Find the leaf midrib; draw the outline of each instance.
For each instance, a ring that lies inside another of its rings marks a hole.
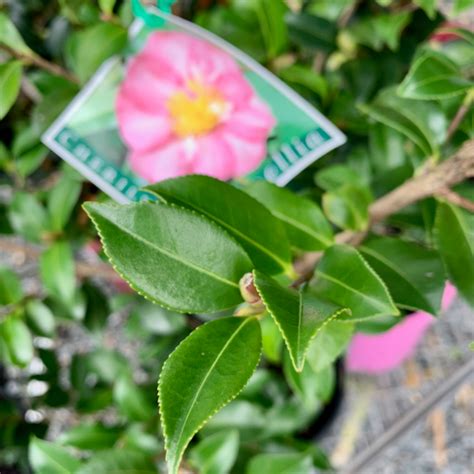
[[[176,261],[195,270],[223,283],[227,284],[236,288],[239,288],[238,284],[221,276],[211,272],[188,261],[183,260],[178,256],[168,251],[145,239],[139,235],[133,233],[126,228],[116,223],[107,220],[109,223],[123,231],[131,237],[135,238],[147,246],[158,251],[159,252]]]
[[[232,335],[226,342],[222,348],[209,369],[206,374],[195,393],[194,397],[188,407],[186,415],[181,425],[178,437],[174,437],[175,441],[177,438],[176,445],[178,442],[181,438],[185,428],[191,412],[194,407],[199,396],[212,372],[216,366],[222,356],[226,350],[238,334],[249,321],[252,321],[252,318],[246,318],[235,331]],[[173,454],[180,454],[178,451]]]
[[[325,273],[320,270],[317,270],[317,274],[321,275],[324,278],[335,283],[344,288],[350,291],[359,295],[364,299],[372,302],[375,307],[385,313],[387,307],[379,302],[379,301],[353,288],[347,285],[343,282],[338,279],[331,276]]]
[[[287,270],[289,266],[288,262],[281,260],[278,256],[271,252],[265,247],[261,246],[258,242],[252,239],[248,236],[233,226],[227,223],[208,211],[205,210],[193,203],[188,202],[188,201],[171,196],[171,199],[174,199],[182,204],[186,206],[190,206],[197,211],[207,216],[218,223],[223,227],[229,230],[261,251],[267,255],[279,264],[283,270]],[[166,192],[161,195],[166,196]],[[162,193],[158,192],[159,196]]]
[[[412,288],[431,310],[434,310],[430,302],[426,299],[425,295],[420,292],[413,283],[409,280],[407,276],[382,255],[376,251],[372,249],[365,246],[361,246],[360,249],[365,252],[371,255],[375,258],[379,260],[397,274]]]
[[[320,234],[318,234],[312,229],[308,227],[302,223],[294,220],[287,215],[279,211],[275,210],[271,212],[281,220],[285,221],[294,227],[308,234],[325,245],[330,246],[332,242],[325,237]]]

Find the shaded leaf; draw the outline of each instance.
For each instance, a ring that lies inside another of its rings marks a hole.
[[[274,216],[283,221],[291,244],[295,247],[302,250],[313,251],[324,249],[333,243],[333,233],[330,225],[317,205],[308,199],[299,196],[288,190],[264,181],[259,181],[247,186],[246,191],[270,210]]]
[[[470,244],[470,233],[472,236],[473,230],[468,227],[468,223],[472,225],[474,220],[466,220],[462,214],[461,210],[448,203],[440,202],[437,207],[435,223],[435,240],[450,279],[457,288],[462,296],[470,305],[474,307],[474,252],[472,244]]]
[[[416,244],[393,238],[384,237],[368,239],[359,249],[373,269],[378,273],[387,285],[395,303],[399,306],[407,309],[420,310],[436,315],[440,309],[445,283],[445,277],[441,260],[437,252],[428,249]]]
[[[320,297],[334,302],[334,303],[352,310],[352,316],[346,319],[356,321],[381,315],[398,315],[399,311],[394,304],[385,284],[375,272],[355,249],[346,245],[336,245],[326,250],[316,269],[315,275],[312,287]]]
[[[14,304],[20,301],[23,297],[23,293],[20,279],[17,276],[12,270],[4,266],[0,266],[0,305],[5,305]]]
[[[204,217],[187,210],[176,207],[147,202],[125,205],[87,203],[84,207],[98,229],[106,253],[117,271],[137,291],[151,300],[163,306],[182,312],[212,312],[231,307],[242,301],[238,283],[241,277],[253,267],[243,249],[222,229]]]
[[[53,336],[55,332],[55,323],[54,316],[50,308],[40,301],[40,300],[29,300],[25,309],[29,325],[40,335],[47,337]]]
[[[23,54],[30,56],[34,55],[33,51],[26,45],[17,29],[13,23],[4,12],[0,12],[0,44],[4,44],[9,47]]]
[[[270,453],[266,454],[259,454],[251,459],[247,466],[246,474],[310,474],[313,472],[313,468],[311,456],[303,453]]]
[[[365,183],[360,174],[348,166],[337,164],[336,165],[326,166],[315,175],[315,181],[318,186],[327,191],[337,190],[337,189],[346,184],[364,185]]]
[[[158,387],[161,420],[167,449],[167,461],[170,474],[176,474],[184,451],[193,436],[209,418],[236,396],[243,388],[254,371],[260,357],[261,337],[259,324],[256,319],[229,317],[209,322],[197,329],[181,343],[166,361],[161,372]]]
[[[120,413],[127,417],[129,420],[145,421],[151,418],[153,414],[153,407],[145,395],[143,386],[142,388],[134,382],[128,374],[122,374],[115,383],[113,393],[114,401]]]
[[[122,448],[108,451],[103,451],[93,455],[81,468],[76,471],[77,474],[97,474],[101,473],[116,474],[157,474],[158,472],[150,456],[133,450],[128,450]]]
[[[268,311],[272,316],[280,330],[287,346],[294,367],[298,372],[303,369],[306,352],[311,341],[320,330],[330,321],[337,318],[346,318],[350,317],[349,311],[330,302],[319,299],[307,291],[299,291],[281,286],[273,279],[257,271],[254,271],[254,283]]]
[[[34,350],[32,336],[27,326],[19,316],[15,315],[10,315],[3,321],[3,336],[12,362],[20,367],[24,367],[32,360]]]
[[[90,450],[99,450],[111,448],[119,438],[121,432],[121,428],[108,427],[100,423],[84,423],[73,427],[60,435],[56,440],[61,444],[75,447],[79,449]]]
[[[193,209],[218,223],[235,237],[245,249],[257,268],[270,274],[284,272],[292,273],[291,258],[289,243],[282,224],[261,204],[246,193],[229,184],[204,175],[190,175],[159,182],[145,188],[166,202],[178,204],[185,207]]]
[[[8,211],[9,220],[15,232],[29,240],[36,242],[40,241],[45,230],[47,220],[47,216],[45,210],[34,195],[26,192],[16,192],[10,205]]]

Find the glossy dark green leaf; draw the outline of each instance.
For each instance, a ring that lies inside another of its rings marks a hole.
[[[337,321],[331,321],[322,329],[312,341],[307,352],[307,361],[316,373],[326,369],[330,365],[345,351],[351,340],[354,332],[354,324],[349,324],[345,322]]]
[[[245,385],[255,369],[260,357],[261,345],[260,325],[256,319],[230,317],[209,322],[197,329],[181,343],[164,364],[159,381],[158,388],[161,420],[167,449],[167,461],[170,474],[176,474],[184,451],[192,437],[208,420],[213,415],[238,394]]]
[[[274,216],[283,221],[291,244],[295,247],[302,250],[311,251],[321,250],[333,244],[333,233],[330,225],[321,211],[318,205],[308,199],[297,195],[288,190],[264,181],[258,181],[247,187],[246,191],[270,210]]]
[[[41,336],[50,337],[54,335],[55,331],[55,322],[53,313],[49,307],[39,300],[29,300],[25,308],[28,323],[33,330]]]
[[[81,464],[79,460],[72,456],[69,451],[60,445],[42,440],[34,437],[29,444],[29,461],[35,473],[36,474],[76,474]]]
[[[191,175],[162,181],[145,188],[166,202],[174,203],[192,209],[212,219],[234,236],[245,249],[257,268],[271,274],[292,271],[290,248],[283,225],[261,204],[246,193],[229,184],[204,175]]]
[[[372,201],[372,197],[370,191],[367,187],[354,184],[346,184],[338,188],[324,194],[322,201],[324,211],[327,217],[336,225],[342,229],[361,231],[366,229],[369,223],[369,206]]]
[[[311,456],[303,453],[270,453],[266,454],[259,454],[251,459],[247,466],[246,474],[310,474],[313,472],[313,468]]]
[[[44,251],[40,258],[40,271],[42,283],[49,294],[51,296],[66,306],[72,305],[74,301],[76,280],[75,275],[75,268],[73,256],[69,243],[62,241],[58,241],[51,245],[48,249]]]
[[[393,238],[382,237],[369,239],[359,249],[372,268],[377,272],[387,285],[395,303],[400,307],[413,310],[421,310],[436,315],[440,309],[442,296],[445,284],[445,278],[443,266],[438,253],[416,244]]]
[[[443,260],[450,279],[457,288],[462,296],[470,305],[474,307],[474,252],[472,244],[470,240],[473,230],[468,227],[474,223],[474,220],[466,220],[463,215],[460,209],[448,203],[440,202],[437,208],[435,224],[435,240]]]
[[[103,451],[93,455],[83,466],[76,471],[76,474],[97,474],[101,473],[114,474],[158,474],[158,471],[153,462],[150,456],[133,450],[119,449],[114,449],[109,451]]]
[[[345,245],[336,245],[326,250],[316,269],[312,287],[320,297],[332,301],[340,306],[349,308],[352,312],[352,316],[347,319],[356,321],[381,315],[398,315],[399,313],[383,281],[362,257],[359,252],[352,247]]]
[[[239,446],[239,434],[237,430],[228,430],[219,432],[205,438],[190,450],[188,458],[191,464],[197,468],[200,474],[228,474],[236,460]]]
[[[426,100],[434,100],[445,99],[463,94],[469,89],[474,87],[474,82],[464,79],[461,75],[460,69],[444,55],[440,53],[432,51],[426,51],[414,62],[405,78],[398,88],[397,93],[404,98]]]
[[[18,277],[12,270],[4,266],[0,266],[0,305],[5,305],[14,304],[20,301],[23,297],[23,293],[20,279]]]
[[[20,367],[24,367],[32,360],[34,351],[32,336],[30,331],[22,319],[16,315],[10,315],[3,321],[3,336],[12,362]]]
[[[350,317],[350,311],[327,301],[317,298],[308,291],[299,291],[281,286],[274,279],[254,270],[254,283],[268,311],[272,316],[280,330],[287,346],[293,365],[297,371],[303,370],[306,352],[311,341],[324,325],[334,319],[341,319]]]
[[[115,269],[136,291],[163,306],[182,312],[195,312],[199,313],[218,311],[236,305],[242,301],[238,283],[241,277],[253,267],[250,260],[244,251],[226,231],[204,217],[188,210],[176,207],[147,202],[123,206],[89,203],[84,206],[98,229],[106,252]]]
[[[100,423],[91,423],[87,422],[73,427],[60,435],[56,440],[61,444],[75,447],[79,449],[90,450],[100,450],[110,448],[114,445],[119,438],[121,432],[121,428],[108,427]]]
[[[317,51],[332,52],[336,46],[336,39],[337,29],[334,23],[320,17],[303,12],[299,13],[290,13],[286,15],[285,19],[288,26],[289,35],[291,40],[298,45],[304,48]]]
[[[22,72],[22,66],[21,61],[11,61],[0,64],[0,119],[4,118],[12,106],[15,101],[20,89]]]

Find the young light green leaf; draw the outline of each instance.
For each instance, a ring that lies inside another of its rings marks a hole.
[[[414,3],[424,10],[426,14],[430,19],[434,19],[436,15],[437,1],[438,0],[414,0]]]
[[[97,474],[101,473],[116,474],[159,474],[150,456],[134,450],[120,448],[107,451],[100,452],[94,455],[81,467],[76,472],[76,474]]]
[[[113,397],[116,405],[120,413],[127,417],[129,420],[144,421],[149,420],[153,413],[153,407],[143,392],[143,389],[134,382],[128,374],[122,374],[114,384]]]
[[[411,99],[428,100],[434,100],[447,99],[464,93],[469,89],[474,87],[474,82],[464,79],[461,75],[459,68],[444,55],[434,51],[426,51],[415,61],[407,75],[396,91],[402,97]]]
[[[62,241],[57,241],[44,251],[40,258],[40,273],[43,285],[51,296],[67,307],[73,304],[75,295],[75,288],[76,284],[74,258],[69,243]]]
[[[307,362],[316,373],[324,370],[334,362],[346,349],[352,338],[354,331],[354,324],[350,324],[340,321],[331,321],[323,328],[311,342],[307,354]]]
[[[23,293],[20,279],[17,276],[12,270],[4,266],[0,266],[0,305],[5,305],[14,304],[18,302],[22,299]]]
[[[282,223],[277,219],[259,202],[244,192],[229,184],[204,175],[190,175],[166,180],[144,188],[164,201],[174,203],[194,210],[215,221],[235,237],[245,249],[257,268],[270,274],[279,273],[283,271],[292,274],[290,246]]]
[[[200,474],[228,474],[236,460],[239,446],[239,432],[236,430],[224,430],[205,438],[196,445],[189,453],[189,460],[191,464],[197,468]]]
[[[369,214],[368,210],[372,199],[371,193],[367,187],[350,184],[345,184],[339,188],[324,194],[322,202],[324,211],[327,217],[336,225],[342,229],[361,231],[366,229],[369,223]]]
[[[266,454],[259,454],[251,459],[247,466],[246,474],[310,474],[313,472],[313,468],[311,456],[303,453],[270,453]]]
[[[457,288],[462,296],[474,308],[474,246],[470,245],[469,236],[473,231],[468,228],[468,222],[472,223],[474,220],[466,220],[461,212],[461,210],[448,203],[440,202],[437,208],[435,222],[435,240],[450,279]]]
[[[111,15],[113,11],[116,1],[117,0],[99,0],[99,5],[103,13],[105,13],[107,15]]]
[[[317,298],[308,291],[298,291],[283,287],[274,280],[258,271],[254,271],[254,283],[268,311],[272,316],[280,330],[287,346],[293,365],[297,371],[303,370],[306,352],[311,341],[320,330],[331,320],[351,317],[349,311],[330,302]]]
[[[386,286],[382,280],[363,258],[357,250],[350,246],[344,245],[336,245],[326,250],[316,269],[315,276],[311,286],[320,297],[352,310],[352,315],[349,320],[356,321],[381,315],[400,315],[399,311],[394,304]]]
[[[8,217],[11,225],[16,232],[27,239],[35,242],[39,242],[46,227],[47,217],[46,212],[44,208],[33,194],[24,192],[16,192],[8,210]]]
[[[3,321],[3,336],[12,362],[21,367],[25,367],[30,362],[33,357],[34,348],[31,334],[27,326],[19,316],[15,315],[10,315]]]
[[[381,277],[387,285],[395,303],[400,307],[413,310],[421,310],[436,315],[440,309],[442,296],[445,284],[445,277],[442,262],[438,253],[417,244],[387,237],[369,239],[360,247],[360,251],[371,266]]]
[[[17,29],[13,23],[9,18],[4,12],[0,12],[0,43],[5,45],[20,53],[30,56],[34,55],[33,51],[26,45]]]
[[[45,441],[34,437],[29,444],[29,461],[35,473],[36,474],[76,474],[81,465],[80,461],[71,455],[68,450],[54,443]]]
[[[161,372],[158,387],[161,421],[166,444],[169,474],[177,474],[179,466],[184,450],[195,433],[206,423],[208,419],[237,395],[243,388],[254,371],[260,358],[261,344],[261,335],[258,321],[254,318],[243,318],[229,317],[209,322],[198,328],[182,342],[166,361]]]
[[[262,334],[262,351],[264,358],[272,363],[277,364],[281,363],[281,358],[283,339],[279,328],[271,316],[269,315],[263,317],[260,322]]]
[[[39,300],[30,300],[25,307],[28,323],[32,329],[42,336],[49,337],[53,336],[55,331],[55,323],[54,316],[50,308]]]
[[[0,64],[0,119],[3,119],[8,112],[15,101],[20,89],[22,72],[22,66],[21,61],[11,61]]]
[[[242,301],[238,283],[241,277],[253,267],[250,260],[238,243],[224,230],[208,219],[189,210],[167,205],[147,202],[122,206],[107,204],[87,203],[84,207],[98,229],[106,253],[117,272],[137,291],[149,299],[163,306],[180,312],[201,313],[219,311],[236,305]]]
[[[81,183],[79,180],[71,178],[68,174],[62,174],[59,180],[48,194],[48,199],[47,204],[50,221],[50,226],[52,231],[61,231],[67,223],[81,192]]]
[[[333,233],[330,225],[324,216],[317,204],[290,191],[265,181],[259,181],[247,186],[246,191],[270,210],[274,216],[283,221],[291,244],[296,248],[307,251],[314,251],[321,250],[333,244]]]

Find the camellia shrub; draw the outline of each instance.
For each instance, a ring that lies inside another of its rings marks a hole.
[[[100,195],[75,172],[56,161],[38,141],[44,130],[106,58],[126,47],[126,30],[132,18],[128,2],[78,2],[64,0],[43,10],[42,2],[25,2],[24,10],[14,3],[0,15],[0,68],[2,132],[6,138],[0,149],[2,204],[0,251],[39,259],[40,289],[27,290],[9,267],[0,268],[0,356],[3,380],[0,396],[5,402],[0,417],[0,465],[43,473],[177,472],[275,474],[290,469],[301,474],[331,467],[307,431],[334,393],[335,362],[344,352],[354,332],[383,332],[418,310],[438,316],[445,284],[449,280],[467,303],[474,307],[474,148],[472,124],[474,35],[460,26],[446,23],[435,2],[381,1],[377,2],[275,1],[183,2],[180,12],[258,59],[313,103],[348,135],[348,143],[308,168],[284,189],[264,181],[234,184],[197,174],[161,181],[145,188],[150,200],[121,206]],[[97,235],[112,268],[80,259],[80,250]],[[112,293],[101,285],[100,276],[119,287],[118,274],[138,295]],[[60,408],[73,413],[66,430],[48,425]],[[122,311],[130,315],[118,324],[110,322]],[[187,447],[199,431],[200,440]],[[157,378],[159,409],[155,406]],[[70,340],[80,336],[79,348]],[[12,236],[25,239],[21,245]]]

